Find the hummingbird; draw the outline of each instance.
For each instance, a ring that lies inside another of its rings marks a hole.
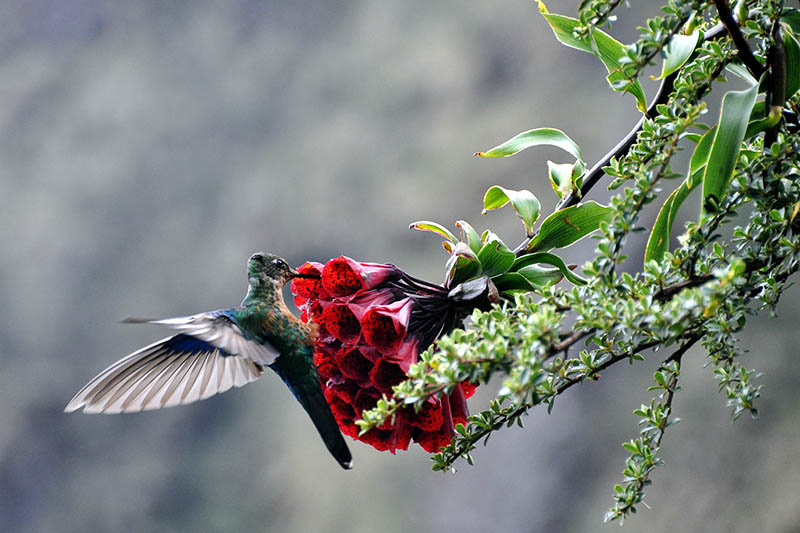
[[[285,260],[273,254],[255,253],[248,260],[248,290],[240,306],[187,316],[162,319],[129,318],[122,322],[160,324],[180,332],[146,346],[111,365],[86,384],[66,406],[65,412],[72,412],[82,408],[84,413],[102,413],[111,414],[149,410],[188,404],[254,381],[269,367],[282,379],[311,418],[329,451],[343,468],[352,469],[352,456],[321,389],[319,374],[313,362],[314,344],[317,334],[316,325],[302,322],[290,312],[285,303],[282,292],[283,286],[293,278],[312,278],[316,276],[297,272]]]

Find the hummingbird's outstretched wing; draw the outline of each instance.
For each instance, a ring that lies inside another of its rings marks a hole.
[[[263,341],[255,341],[240,328],[235,319],[234,311],[229,309],[215,311],[188,316],[162,319],[152,319],[130,318],[123,320],[124,323],[146,323],[164,325],[207,342],[230,354],[241,356],[251,360],[264,366],[272,364],[279,355],[278,351],[268,343]]]
[[[157,342],[139,350],[108,367],[81,389],[65,408],[66,413],[83,408],[85,413],[108,413],[135,412],[191,403],[225,391],[233,387],[240,387],[259,378],[265,366],[273,362],[279,353],[271,345],[246,338],[227,310],[186,317],[158,320],[128,320],[128,322],[148,322],[167,325],[184,332]]]

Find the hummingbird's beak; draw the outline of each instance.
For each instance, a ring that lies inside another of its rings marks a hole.
[[[295,270],[291,270],[293,271],[290,274],[290,279],[298,278],[305,279],[319,279],[322,277],[318,274],[305,273],[301,273]]]

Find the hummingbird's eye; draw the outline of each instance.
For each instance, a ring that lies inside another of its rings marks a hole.
[[[285,268],[288,266],[287,265],[283,260],[278,258],[279,259],[274,259],[273,262],[274,265],[280,268]]]

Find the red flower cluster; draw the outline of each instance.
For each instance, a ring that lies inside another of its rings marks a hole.
[[[302,273],[319,275],[319,278],[295,278],[290,286],[304,322],[310,320],[318,325],[319,331],[314,360],[321,377],[324,394],[343,433],[383,451],[407,450],[412,439],[430,453],[451,442],[456,423],[466,424],[468,413],[465,399],[473,394],[475,387],[467,382],[456,386],[451,395],[430,399],[417,414],[411,409],[399,411],[393,423],[389,422],[360,436],[355,421],[359,419],[363,410],[372,409],[383,393],[391,398],[393,386],[404,380],[411,364],[417,362],[418,355],[431,341],[428,334],[413,329],[420,320],[412,320],[412,314],[418,317],[424,315],[418,301],[421,295],[407,280],[411,279],[395,266],[383,264],[360,263],[346,257],[338,257],[325,264],[307,263],[297,270]]]

